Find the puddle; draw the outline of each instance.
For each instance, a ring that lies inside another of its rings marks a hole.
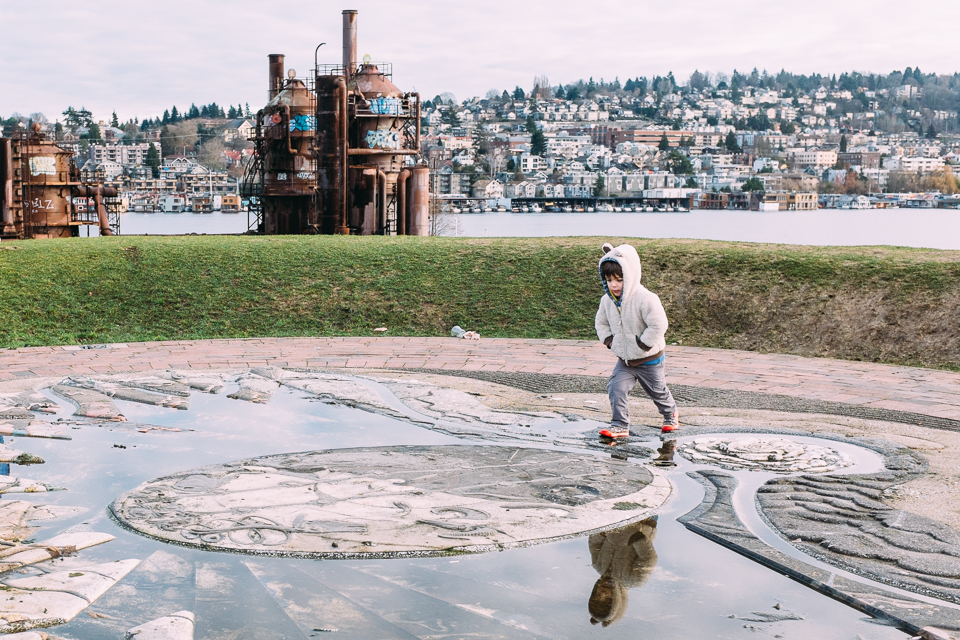
[[[453,557],[375,560],[314,560],[252,557],[185,548],[136,535],[116,525],[107,515],[107,504],[145,481],[196,467],[259,456],[310,450],[373,446],[463,444],[465,440],[387,417],[322,402],[281,386],[265,405],[226,398],[238,388],[234,383],[218,395],[191,393],[189,411],[113,400],[129,421],[68,429],[72,442],[6,436],[5,441],[47,460],[23,473],[33,480],[70,488],[66,491],[28,496],[30,502],[85,507],[82,515],[43,524],[37,540],[68,531],[99,531],[117,536],[114,541],[84,550],[78,556],[89,563],[136,557],[143,562],[87,610],[72,621],[48,631],[65,638],[119,637],[133,626],[186,609],[196,615],[196,638],[563,638],[688,638],[902,639],[907,636],[687,530],[674,519],[700,504],[704,488],[685,473],[701,467],[675,455],[675,467],[663,468],[677,491],[659,511],[655,527],[614,535],[585,537],[532,547]],[[750,500],[753,489],[773,474],[732,471],[743,481],[735,505],[747,524],[760,535],[765,528]],[[845,472],[866,472],[879,469],[879,456],[848,444],[827,442],[855,460]],[[53,422],[69,416],[74,407],[46,392],[65,409],[41,418]],[[145,424],[180,430],[139,432]],[[578,432],[591,427],[584,422],[576,424]]]

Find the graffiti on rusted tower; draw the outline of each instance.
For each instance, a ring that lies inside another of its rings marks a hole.
[[[60,238],[81,236],[80,229],[86,225],[99,227],[100,235],[113,235],[119,231],[119,214],[113,204],[119,194],[115,187],[84,183],[70,151],[64,149],[45,137],[39,124],[35,123],[27,131],[17,132],[10,138],[0,138],[0,208],[2,212],[2,224],[0,238]]]
[[[251,200],[251,230],[267,234],[314,233],[372,235],[428,235],[429,193],[429,169],[420,160],[420,98],[416,92],[403,92],[392,83],[392,64],[372,61],[367,56],[357,63],[357,11],[343,11],[343,61],[337,65],[316,64],[311,78],[299,78],[292,68],[284,77],[284,55],[269,54],[268,103],[257,113],[254,155],[242,182],[243,195]]]

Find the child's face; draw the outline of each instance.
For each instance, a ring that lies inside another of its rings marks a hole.
[[[607,287],[611,294],[619,298],[621,296],[623,289],[623,279],[621,275],[611,274],[606,279]]]

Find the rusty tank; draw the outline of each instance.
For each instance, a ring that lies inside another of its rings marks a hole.
[[[113,235],[119,229],[118,216],[114,216],[113,225],[105,201],[119,195],[116,188],[82,182],[71,151],[64,149],[45,137],[35,122],[30,130],[11,138],[0,138],[0,208],[2,215],[0,238],[64,238],[80,236],[82,226],[98,226],[100,235]]]
[[[244,195],[250,198],[257,213],[256,230],[262,233],[312,233],[374,235],[428,235],[429,170],[420,166],[420,128],[421,106],[418,93],[401,91],[392,81],[392,64],[364,59],[359,65],[356,58],[357,11],[343,11],[343,61],[341,65],[316,65],[312,78],[298,79],[292,71],[283,79],[283,54],[270,54],[268,103],[257,115],[254,158],[243,181]],[[427,179],[414,179],[427,171]]]

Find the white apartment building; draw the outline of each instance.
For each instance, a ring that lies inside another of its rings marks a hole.
[[[807,167],[822,168],[831,167],[837,163],[837,152],[832,150],[828,151],[797,149],[791,149],[787,151],[787,156],[794,168],[803,168]]]
[[[549,167],[546,161],[542,157],[525,153],[520,155],[520,170],[525,174],[529,174],[548,169]]]
[[[133,166],[145,164],[150,145],[149,143],[139,143],[123,145],[116,144],[96,145],[91,145],[88,150],[88,158],[98,164],[106,162],[114,162],[126,166]],[[156,150],[159,152],[159,145]]]
[[[573,158],[580,155],[580,150],[585,147],[591,145],[591,137],[588,135],[569,135],[561,131],[558,135],[546,137],[547,149],[549,154],[563,156],[569,158]]]
[[[943,169],[944,163],[940,157],[907,157],[899,155],[883,159],[883,168],[895,171],[914,172],[927,173]]]

